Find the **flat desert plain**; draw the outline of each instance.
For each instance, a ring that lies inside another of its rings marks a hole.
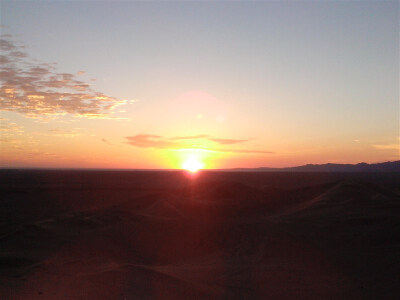
[[[400,173],[269,173],[201,171],[195,174],[178,171],[116,171],[0,170],[0,299],[233,299],[400,299]]]

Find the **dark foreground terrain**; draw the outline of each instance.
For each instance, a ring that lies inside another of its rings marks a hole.
[[[202,172],[194,176],[181,172],[43,171],[0,170],[0,299],[400,299],[400,173],[254,173]]]

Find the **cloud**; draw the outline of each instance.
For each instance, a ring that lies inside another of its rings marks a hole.
[[[218,138],[214,138],[209,135],[205,134],[198,134],[200,135],[184,136],[179,136],[170,138],[170,140],[189,140],[202,139],[206,139],[210,141],[224,145],[235,144],[245,142],[249,140],[241,139],[230,139]]]
[[[395,150],[400,151],[400,144],[398,143],[394,143],[392,144],[377,144],[373,145],[374,148],[382,150]]]
[[[16,46],[10,41],[6,39],[11,37],[9,36],[6,37],[2,36],[2,39],[0,41],[0,49],[1,51],[10,52],[15,50],[16,48]]]
[[[17,124],[13,122],[11,122],[6,118],[0,118],[0,143],[4,147],[7,145],[12,148],[15,149],[20,149],[20,144],[22,143],[21,138],[22,135],[23,137],[24,131],[24,127]]]
[[[231,144],[235,144],[245,142],[249,140],[237,139],[229,139],[213,138],[209,138],[209,140],[210,140],[217,143],[225,145]]]
[[[127,143],[133,146],[139,147],[142,148],[158,148],[162,149],[169,148],[175,148],[179,146],[181,144],[171,141],[165,140],[160,136],[156,135],[144,134],[140,134],[138,135],[129,137],[125,137],[128,141]]]
[[[74,130],[66,130],[52,129],[48,131],[52,133],[47,135],[49,135],[61,137],[75,137],[80,135],[80,133]]]
[[[217,149],[213,151],[220,152],[229,152],[233,153],[250,154],[270,154],[275,153],[270,151],[257,150],[239,149]]]
[[[274,152],[261,150],[243,149],[232,149],[218,148],[214,149],[201,147],[201,145],[195,146],[185,143],[187,139],[188,140],[200,139],[215,140],[221,144],[233,144],[248,141],[246,140],[227,139],[217,138],[211,138],[210,135],[203,134],[199,135],[187,136],[180,136],[169,138],[163,137],[158,135],[148,134],[139,134],[139,135],[124,137],[129,145],[141,148],[169,149],[174,150],[189,149],[193,149],[209,151],[216,152],[235,153],[246,154],[270,154]]]
[[[114,145],[112,144],[107,140],[104,138],[102,138],[101,141],[109,145]]]
[[[16,133],[23,132],[23,126],[20,126],[13,122],[8,122],[8,120],[3,118],[0,126],[0,130],[2,133],[3,136],[4,132]]]
[[[209,137],[209,135],[203,134],[199,134],[201,135],[185,136],[180,136],[169,138],[172,140],[183,140],[200,139],[204,139]]]
[[[118,106],[126,103],[126,101],[109,96],[92,89],[89,84],[77,79],[76,75],[68,73],[59,73],[55,71],[54,64],[42,63],[38,63],[24,52],[20,51],[21,46],[17,46],[8,35],[0,38],[0,49],[3,55],[0,56],[0,80],[1,84],[0,97],[2,104],[0,109],[6,111],[11,111],[19,113],[32,118],[46,118],[69,114],[76,117],[89,118],[104,118],[108,119],[113,118],[113,110]],[[77,73],[82,74],[83,70]]]

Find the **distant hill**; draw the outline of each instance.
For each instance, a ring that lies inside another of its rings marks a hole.
[[[254,168],[238,168],[226,170],[229,171],[260,172],[400,172],[400,160],[397,161],[387,162],[372,164],[365,163],[351,164],[334,164],[330,163],[326,164],[309,164],[301,166],[282,168],[270,168],[266,167]]]

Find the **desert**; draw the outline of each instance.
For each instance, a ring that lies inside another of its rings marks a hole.
[[[184,171],[88,171],[48,170],[1,170],[1,244],[0,295],[3,299],[396,299],[400,294],[399,284],[400,200],[400,173],[286,173],[200,171],[194,175]]]

